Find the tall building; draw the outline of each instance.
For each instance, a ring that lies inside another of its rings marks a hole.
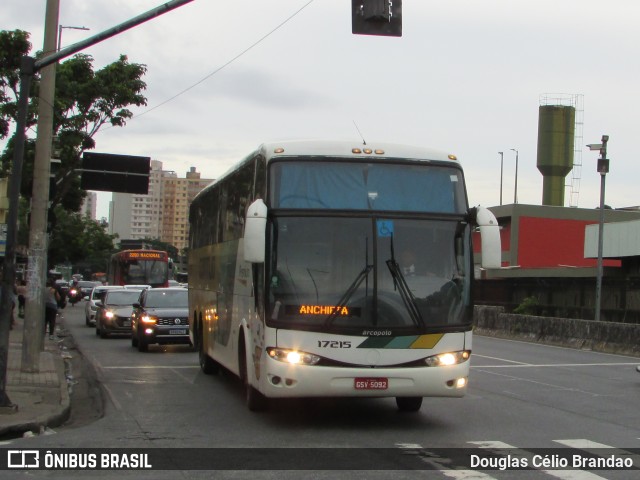
[[[109,209],[109,233],[118,235],[120,239],[130,239],[159,238],[159,213],[161,193],[162,162],[155,160],[150,161],[150,173],[148,194],[144,195],[137,194],[113,193]]]
[[[196,171],[195,167],[191,167],[185,178],[178,178],[174,172],[173,176],[163,176],[162,215],[160,237],[162,241],[169,243],[177,247],[179,252],[188,245],[188,219],[189,207],[196,194],[212,181],[200,178],[200,173]]]
[[[184,178],[178,178],[177,172],[162,170],[162,162],[152,159],[149,183],[149,191],[147,195],[113,193],[113,198],[110,204],[109,221],[109,234],[118,234],[119,239],[129,239],[138,240],[146,238],[159,239],[174,246],[180,251],[188,245],[188,213],[190,204],[196,194],[212,181],[211,179],[201,179],[199,174],[193,166]]]
[[[97,193],[90,191],[88,191],[86,196],[81,207],[80,212],[82,216],[88,217],[91,219],[96,220],[97,202]]]

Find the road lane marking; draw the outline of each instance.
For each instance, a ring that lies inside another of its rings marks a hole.
[[[434,468],[435,471],[449,478],[460,480],[495,480],[495,477],[491,476],[479,471],[467,469],[450,469],[450,459],[446,458],[441,458],[424,455],[425,447],[419,444],[411,443],[399,443],[395,445],[408,454],[415,454],[419,456],[422,462]]]
[[[548,364],[531,364],[516,362],[511,362],[517,364],[511,365],[470,365],[470,368],[538,368],[561,367],[592,367],[615,366],[617,367],[622,366],[633,366],[637,365],[637,362],[629,363],[570,363]],[[510,362],[509,360],[495,359],[506,362]]]
[[[167,365],[169,366],[147,365],[142,365],[140,366],[103,366],[100,368],[113,370],[122,369],[124,370],[129,369],[133,370],[134,369],[197,369],[201,367],[198,365],[191,365],[173,366]]]
[[[472,358],[482,358],[500,361],[510,363],[524,365],[526,366],[531,365],[530,363],[520,362],[512,360],[497,357],[485,356],[487,355],[472,354]]]
[[[606,449],[607,455],[614,455],[621,458],[631,458],[635,465],[637,465],[640,458],[640,455],[636,455],[626,450],[613,447],[586,439],[567,439],[565,440],[553,440],[555,442],[568,447],[589,452],[598,455],[602,453],[601,449]]]
[[[490,375],[506,378],[511,380],[515,380],[551,388],[563,391],[583,393],[596,397],[601,396],[604,394],[592,392],[567,386],[548,383],[511,375],[506,374],[502,374],[494,372],[484,372]]]
[[[541,469],[537,471],[543,472],[550,476],[564,480],[606,480],[606,478],[592,473],[588,471],[580,470],[547,470]],[[487,449],[509,449],[510,452],[515,451],[517,456],[524,456],[523,453],[528,453],[526,449],[522,449],[500,441],[473,441],[468,443],[476,445],[480,448]],[[570,442],[570,439],[565,441]]]

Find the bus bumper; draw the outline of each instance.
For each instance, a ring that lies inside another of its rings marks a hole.
[[[457,365],[436,367],[392,368],[352,368],[291,365],[268,358],[267,357],[265,375],[259,380],[260,390],[265,396],[273,398],[302,397],[461,397],[466,394],[469,369],[469,361]]]

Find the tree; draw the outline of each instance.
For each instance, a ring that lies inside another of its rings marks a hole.
[[[169,258],[174,259],[178,259],[178,249],[173,245],[169,243],[161,241],[160,239],[144,238],[141,243],[147,244],[153,249],[163,251],[167,251]]]
[[[80,187],[80,177],[75,171],[81,167],[82,152],[95,148],[94,136],[106,125],[121,127],[134,115],[127,107],[132,105],[141,106],[146,105],[147,100],[141,93],[147,88],[142,78],[146,71],[146,65],[128,63],[127,55],[121,55],[118,60],[97,71],[93,70],[93,57],[85,54],[78,54],[59,64],[56,70],[56,83],[54,113],[54,134],[57,139],[56,149],[62,162],[55,176],[56,187],[52,195],[53,206],[60,204],[70,211],[78,211],[86,194]],[[0,139],[7,138],[10,123],[15,121],[19,80],[20,58],[31,51],[28,32],[17,30],[13,32],[0,31]],[[32,138],[25,143],[25,159],[22,178],[21,195],[31,198],[35,142]],[[39,77],[35,76],[33,84],[33,93],[30,98],[30,112],[26,128],[35,126],[38,98]],[[13,154],[13,143],[10,139],[1,155],[2,171],[5,175],[10,170]]]
[[[110,235],[106,233],[102,224],[78,213],[66,211],[59,205],[54,211],[56,223],[51,233],[51,241],[49,245],[48,258],[50,268],[57,264],[69,263],[77,267],[81,265],[84,270],[88,270],[92,272],[105,271],[110,257],[116,250],[114,246],[115,235]]]
[[[17,107],[15,101],[18,95],[20,82],[19,71],[19,67],[21,59],[31,48],[31,44],[29,41],[29,33],[19,30],[12,31],[0,31],[0,139],[8,138],[11,122],[16,118],[17,112]],[[27,123],[30,127],[35,124],[35,110],[31,107],[28,113]],[[33,94],[35,87],[32,83],[31,93]]]

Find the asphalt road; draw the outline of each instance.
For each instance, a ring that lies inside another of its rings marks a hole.
[[[75,422],[51,435],[10,441],[9,448],[122,448],[139,449],[164,447],[166,452],[188,448],[227,448],[221,455],[229,464],[221,471],[91,472],[91,478],[117,478],[130,475],[134,478],[412,478],[426,474],[410,469],[428,469],[428,478],[521,478],[626,479],[635,476],[628,471],[572,469],[494,470],[468,469],[467,458],[454,458],[458,449],[477,449],[495,457],[507,451],[515,455],[548,454],[549,449],[564,448],[574,452],[595,451],[625,455],[640,447],[640,374],[635,370],[636,358],[476,336],[474,340],[469,394],[461,399],[426,398],[420,411],[415,414],[397,412],[394,399],[357,399],[290,400],[274,402],[268,412],[252,413],[244,406],[244,394],[239,381],[230,375],[206,376],[198,369],[197,354],[184,346],[151,346],[147,354],[132,348],[129,337],[100,339],[93,328],[85,328],[82,304],[65,308],[65,324],[87,362],[91,365],[104,394],[104,417],[89,422]],[[9,472],[17,478],[86,478],[87,472],[34,472]],[[294,457],[282,448],[306,448]],[[242,471],[253,460],[261,471]],[[304,469],[299,463],[315,466],[301,473],[290,469]],[[220,451],[203,451],[203,455],[220,455]]]

